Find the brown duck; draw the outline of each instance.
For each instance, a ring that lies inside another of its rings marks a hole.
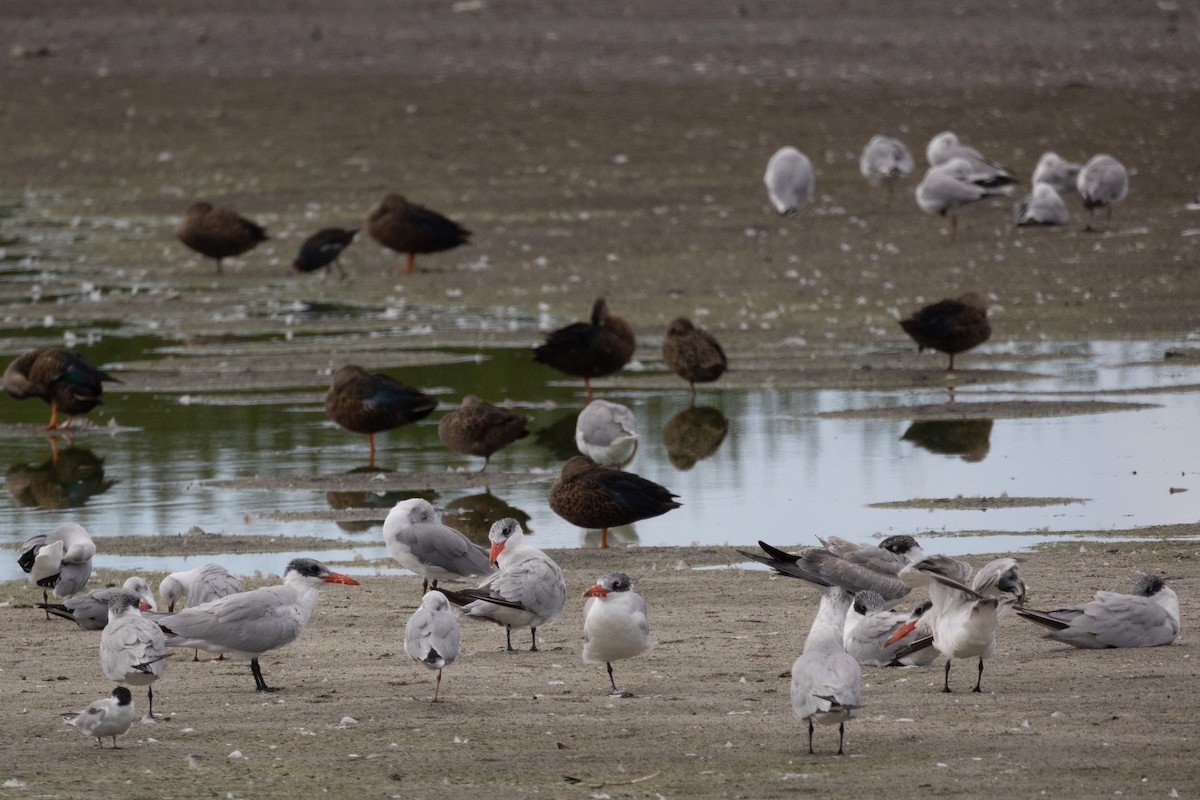
[[[58,413],[65,413],[69,418],[62,428],[69,428],[75,415],[84,414],[101,404],[102,382],[119,382],[116,378],[91,366],[79,355],[63,348],[45,347],[26,352],[12,361],[3,373],[2,384],[4,391],[18,400],[38,396],[51,406],[51,415],[47,430],[58,428]]]
[[[727,370],[727,358],[716,339],[707,331],[694,325],[689,319],[680,317],[671,322],[662,346],[662,355],[667,366],[690,384],[692,399],[696,396],[696,382],[714,382]]]
[[[325,411],[329,418],[342,427],[353,432],[368,434],[370,447],[370,463],[373,464],[375,455],[374,434],[420,420],[429,415],[436,406],[437,400],[385,374],[369,373],[358,365],[346,365],[335,372],[325,400]]]
[[[552,510],[568,522],[587,529],[602,529],[601,547],[607,547],[607,528],[624,525],[661,515],[682,505],[675,501],[676,495],[658,484],[631,473],[599,465],[587,456],[575,456],[565,463],[549,494],[549,504]]]
[[[293,265],[293,270],[297,273],[312,273],[331,264],[337,268],[340,277],[345,278],[346,274],[339,261],[342,251],[351,244],[359,229],[345,229],[333,227],[319,230],[303,242]]]
[[[490,461],[490,456],[511,443],[527,436],[529,432],[526,428],[529,419],[504,408],[495,406],[472,395],[464,397],[459,407],[445,414],[438,423],[438,437],[450,449],[463,454],[484,457],[485,461],[480,473],[485,471]]]
[[[570,375],[584,378],[588,400],[593,397],[590,379],[605,376],[622,368],[631,360],[636,347],[636,339],[632,328],[624,319],[610,314],[605,297],[595,299],[590,322],[577,322],[549,333],[545,343],[534,349],[534,360]]]
[[[207,202],[195,202],[188,210],[181,220],[176,230],[177,236],[183,244],[202,255],[216,260],[218,274],[222,273],[222,262],[224,258],[236,256],[247,252],[268,239],[265,228],[227,209],[216,207]]]
[[[987,318],[987,303],[979,294],[971,292],[963,295],[956,299],[945,299],[922,308],[899,323],[904,330],[918,345],[918,353],[928,348],[949,354],[948,371],[953,371],[955,354],[971,349],[988,340],[992,330]]]
[[[365,223],[366,229],[370,236],[387,248],[407,255],[407,273],[413,273],[415,266],[416,254],[441,252],[466,244],[471,232],[449,218],[418,204],[408,202],[404,197],[390,193],[368,212]]]

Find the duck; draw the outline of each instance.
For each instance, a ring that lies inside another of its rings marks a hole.
[[[661,348],[663,359],[670,369],[689,383],[693,402],[696,396],[696,383],[713,382],[723,375],[727,368],[727,358],[716,338],[707,331],[694,325],[688,318],[680,317],[671,322]]]
[[[51,416],[46,430],[58,429],[58,416],[61,411],[69,417],[62,427],[66,429],[71,427],[74,416],[88,413],[102,403],[103,382],[121,382],[109,374],[92,366],[80,355],[67,349],[55,347],[43,347],[28,351],[14,359],[6,368],[0,383],[6,393],[18,400],[39,397],[51,406]]]
[[[922,308],[899,323],[902,328],[918,345],[918,353],[927,348],[949,354],[948,372],[954,370],[955,355],[969,350],[988,340],[991,334],[991,327],[987,317],[987,303],[978,293],[969,292],[955,299],[945,299]]]
[[[332,264],[338,271],[340,277],[346,279],[347,275],[340,263],[340,255],[353,241],[359,230],[331,227],[322,229],[305,239],[293,263],[293,269],[297,274],[314,272]]]
[[[480,474],[486,471],[492,455],[513,442],[528,436],[527,425],[530,419],[508,409],[496,406],[473,395],[466,395],[459,406],[441,417],[438,426],[438,435],[441,441],[453,451],[467,455],[479,456],[485,459]]]
[[[548,499],[551,509],[568,522],[587,529],[602,529],[601,548],[607,548],[607,529],[659,516],[683,505],[675,500],[679,497],[661,485],[631,473],[599,465],[589,457],[581,455],[573,457],[565,463],[551,488]]]
[[[548,334],[544,343],[534,349],[534,359],[570,376],[583,377],[588,400],[594,398],[590,379],[606,376],[619,370],[631,360],[636,347],[636,337],[630,324],[622,318],[611,314],[605,297],[598,297],[593,304],[590,321],[573,323]]]
[[[373,466],[375,454],[374,434],[418,421],[428,416],[438,404],[436,399],[404,384],[398,380],[382,373],[369,373],[359,365],[345,365],[334,373],[325,401],[325,412],[330,419],[347,430],[368,435],[370,448],[370,461]]]
[[[227,209],[213,206],[210,202],[198,201],[190,206],[177,227],[176,235],[184,245],[202,255],[216,260],[217,274],[222,274],[222,259],[244,254],[269,238],[264,227]]]
[[[368,212],[365,222],[365,227],[370,236],[386,248],[408,255],[406,273],[414,272],[416,255],[446,251],[468,243],[471,232],[453,220],[421,205],[410,202],[400,195],[392,193],[386,196]]]

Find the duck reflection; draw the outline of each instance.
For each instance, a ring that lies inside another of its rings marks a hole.
[[[534,440],[537,445],[549,451],[557,461],[565,461],[578,454],[575,439],[576,425],[579,411],[575,409],[568,409],[564,415],[559,417],[548,425],[540,427],[534,434]]]
[[[349,532],[363,532],[382,525],[387,512],[400,501],[413,497],[419,497],[433,502],[438,494],[434,491],[417,492],[407,491],[397,491],[375,492],[367,490],[355,490],[351,491],[332,491],[325,494],[330,508],[334,510],[357,509],[381,509],[378,519],[360,520],[339,520],[335,523],[340,529]],[[378,466],[366,465],[347,471],[346,475],[390,474],[395,472]]]
[[[53,457],[40,465],[16,464],[9,468],[5,477],[5,485],[17,504],[23,506],[51,509],[73,508],[82,506],[92,497],[103,493],[116,484],[116,480],[105,480],[103,460],[87,447],[68,446],[64,450],[55,448]]]
[[[672,418],[663,429],[663,438],[671,464],[681,471],[690,470],[697,461],[707,458],[718,450],[728,431],[728,421],[721,411],[715,408],[700,406],[686,409]]]
[[[518,521],[527,534],[532,532],[528,526],[530,515],[495,496],[489,490],[481,493],[456,498],[445,505],[441,515],[441,523],[465,533],[473,542],[489,547],[488,536],[491,525],[499,519],[512,518]]]
[[[626,545],[636,545],[641,542],[635,526],[631,525],[619,526],[608,529],[606,539],[601,530],[589,530],[581,529],[581,546],[588,548],[597,548]]]
[[[961,457],[966,462],[980,462],[986,457],[990,449],[990,435],[993,425],[993,419],[969,419],[967,420],[915,420],[904,433],[901,439],[912,442],[917,446],[936,454]]]

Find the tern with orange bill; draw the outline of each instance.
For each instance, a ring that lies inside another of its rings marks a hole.
[[[623,572],[611,572],[600,576],[595,585],[585,591],[583,630],[584,641],[582,659],[588,663],[605,663],[612,688],[611,695],[626,698],[633,697],[632,693],[618,689],[613,678],[612,661],[635,657],[655,647],[657,643],[651,638],[646,603],[640,595],[634,591],[630,577]]]

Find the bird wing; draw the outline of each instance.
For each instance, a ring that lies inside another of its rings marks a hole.
[[[105,628],[101,636],[100,649],[102,667],[106,676],[115,681],[124,681],[134,672],[147,672],[159,677],[165,669],[165,638],[163,632],[154,622],[139,615],[127,613],[110,622]]]
[[[506,599],[519,601],[530,611],[548,621],[560,615],[565,604],[565,582],[560,567],[540,552],[517,562],[508,564],[505,569],[498,571],[482,584],[480,588],[486,587],[490,592]]]
[[[198,605],[230,595],[242,592],[243,588],[241,580],[216,563],[203,566],[195,578],[189,593],[188,602],[192,605]]]
[[[207,645],[213,648],[246,653],[261,653],[293,641],[301,632],[308,618],[295,590],[287,586],[270,586],[247,592],[230,595],[208,603],[187,608],[175,614],[156,614],[151,616],[169,631],[167,643],[175,647],[202,647]]]
[[[405,652],[415,660],[430,664],[439,668],[455,660],[460,648],[460,635],[458,625],[452,612],[438,612],[422,607],[413,614],[405,628]]]
[[[426,522],[408,526],[400,531],[397,537],[412,553],[419,562],[436,567],[461,576],[487,576],[495,569],[491,564],[488,551],[471,541],[459,531],[438,523]]]

